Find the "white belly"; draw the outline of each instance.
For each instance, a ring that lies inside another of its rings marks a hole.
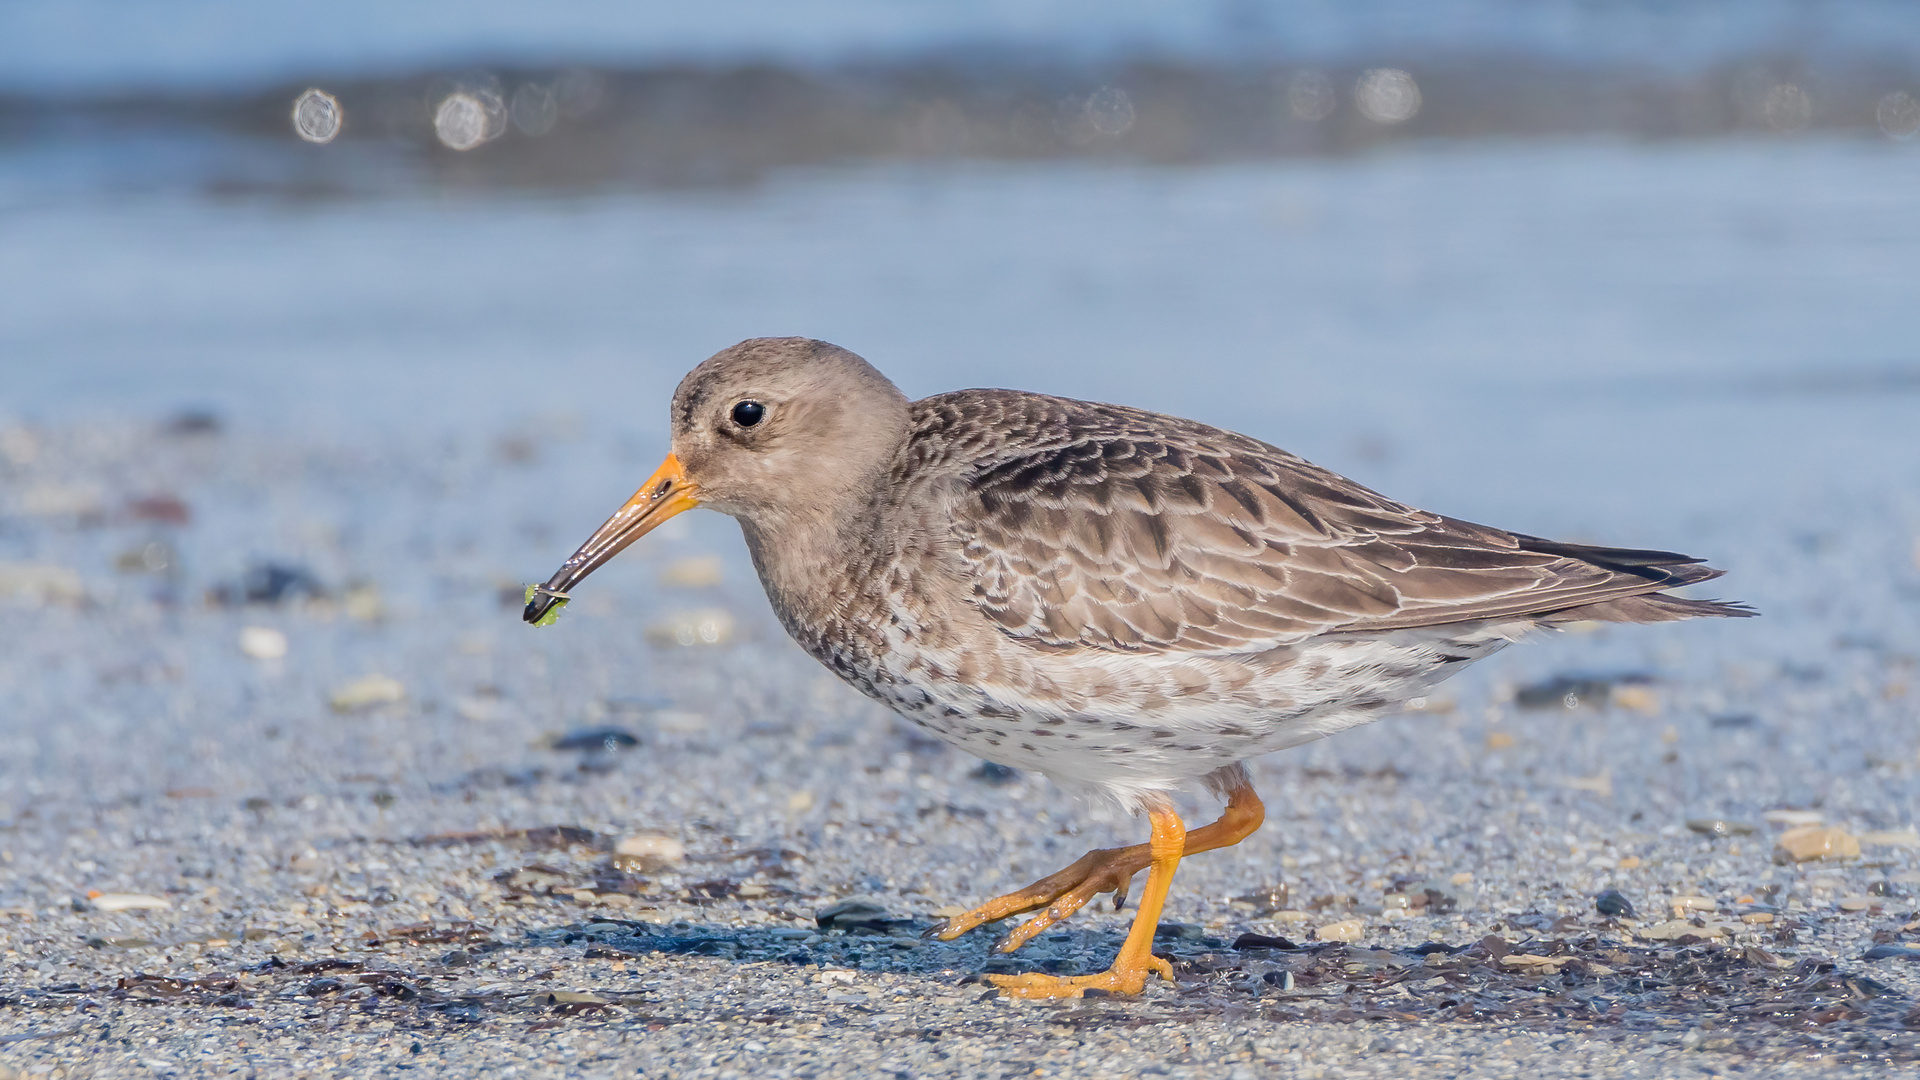
[[[1532,629],[1528,622],[1507,622],[1397,631],[1374,636],[1327,636],[1281,652],[1250,657],[1074,652],[1040,653],[1010,642],[994,656],[950,656],[897,650],[881,660],[869,692],[933,734],[990,761],[1043,774],[1068,789],[1134,803],[1144,793],[1186,787],[1215,770],[1255,756],[1300,745],[1376,718]]]

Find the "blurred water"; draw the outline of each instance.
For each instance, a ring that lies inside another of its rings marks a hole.
[[[318,6],[261,4],[239,0],[13,0],[0,6],[0,90],[94,91],[142,86],[204,87],[393,70],[427,64],[492,63],[525,65],[762,57],[801,61],[972,46],[1016,46],[1060,54],[1259,55],[1335,59],[1366,53],[1500,51],[1555,57],[1565,62],[1629,62],[1651,66],[1698,63],[1738,51],[1871,50],[1908,58],[1920,51],[1910,5],[1899,0],[1688,0],[1684,2],[1553,0],[934,0],[829,0],[804,4],[749,0],[680,4],[579,0],[534,5],[468,0],[421,0],[403,5],[341,0]]]
[[[1054,167],[887,168],[791,175],[764,188],[725,195],[416,199],[296,206],[161,198],[45,205],[0,215],[0,356],[7,357],[0,414],[47,419],[213,405],[243,428],[304,431],[336,438],[513,427],[563,415],[650,447],[664,442],[665,402],[681,373],[708,354],[747,335],[805,333],[864,353],[914,396],[965,385],[1004,385],[1142,405],[1236,427],[1390,487],[1396,495],[1494,519],[1537,509],[1541,482],[1583,491],[1582,513],[1553,524],[1593,529],[1611,512],[1680,512],[1915,480],[1920,463],[1920,361],[1914,335],[1914,256],[1920,243],[1920,158],[1894,144],[1805,139],[1650,147],[1607,143],[1463,144],[1345,159],[1183,170]]]

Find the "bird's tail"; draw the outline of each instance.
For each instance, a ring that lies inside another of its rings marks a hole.
[[[1516,534],[1522,549],[1577,559],[1623,573],[1645,577],[1662,588],[1677,588],[1718,578],[1726,572],[1706,565],[1701,559],[1674,552],[1581,545]],[[1759,613],[1744,603],[1684,598],[1656,591],[1565,609],[1543,616],[1548,623],[1580,621],[1645,622],[1671,621],[1699,617],[1752,617]]]

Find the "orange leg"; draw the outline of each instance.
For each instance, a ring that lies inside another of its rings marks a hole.
[[[1067,918],[1101,893],[1114,893],[1116,909],[1123,902],[1132,876],[1153,861],[1149,843],[1127,847],[1091,851],[1068,867],[1011,894],[1003,895],[948,921],[934,932],[941,940],[951,940],[984,924],[1042,907],[1046,910],[1012,930],[997,946],[997,952],[1012,952],[1045,930]],[[1235,845],[1258,829],[1264,820],[1264,806],[1242,773],[1225,778],[1227,805],[1219,820],[1185,834],[1183,856]]]
[[[1153,937],[1176,869],[1184,851],[1187,833],[1183,823],[1168,804],[1161,802],[1148,807],[1151,829],[1148,875],[1132,927],[1111,968],[1097,975],[1060,977],[1036,973],[1017,975],[987,975],[988,980],[1010,996],[1029,998],[1082,997],[1087,990],[1103,990],[1110,993],[1132,995],[1143,991],[1149,973],[1156,973],[1169,982],[1173,980],[1171,963],[1152,954]]]

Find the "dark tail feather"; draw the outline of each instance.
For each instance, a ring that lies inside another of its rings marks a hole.
[[[1515,534],[1522,549],[1576,559],[1624,573],[1643,577],[1665,588],[1676,588],[1718,578],[1726,572],[1706,565],[1703,560],[1675,552],[1580,545]],[[1655,622],[1700,617],[1750,617],[1759,614],[1749,606],[1735,602],[1687,599],[1656,592],[1605,601],[1555,612],[1543,617],[1550,622],[1578,621]]]
[[[1699,617],[1750,617],[1758,615],[1757,611],[1742,603],[1713,600],[1695,600],[1657,593],[1622,598],[1566,609],[1543,616],[1544,622],[1603,621],[1641,623],[1678,620]]]
[[[1660,570],[1676,576],[1688,576],[1689,581],[1706,580],[1724,573],[1704,566],[1703,559],[1669,551],[1607,547],[1561,542],[1520,534],[1513,534],[1522,550],[1572,558],[1622,571]]]

